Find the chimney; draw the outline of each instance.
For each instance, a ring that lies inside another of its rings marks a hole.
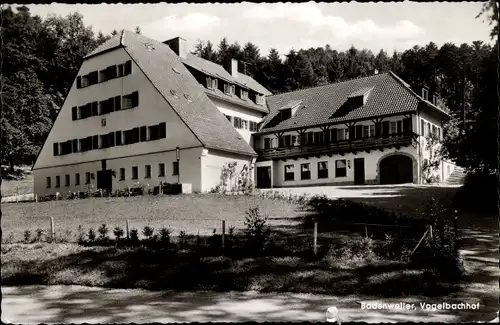
[[[224,65],[224,67],[233,77],[237,77],[238,75],[238,60],[234,59],[229,59]]]
[[[185,59],[187,55],[188,51],[187,44],[186,40],[180,37],[175,37],[175,38],[165,41],[162,43],[168,45],[171,49],[173,51],[180,57]]]

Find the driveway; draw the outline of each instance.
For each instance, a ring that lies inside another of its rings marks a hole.
[[[258,322],[273,321],[279,322],[298,321],[325,321],[326,309],[332,306],[337,306],[341,321],[360,321],[372,323],[385,322],[457,322],[463,319],[490,320],[495,316],[484,317],[480,310],[456,311],[430,310],[420,308],[420,303],[438,303],[442,300],[423,297],[404,298],[404,301],[415,306],[412,310],[398,308],[375,310],[361,309],[361,303],[380,304],[399,304],[403,299],[399,298],[379,300],[368,298],[347,296],[341,298],[319,295],[280,293],[262,294],[255,292],[231,292],[227,293],[197,292],[186,293],[154,292],[142,290],[121,290],[75,286],[28,286],[26,287],[3,287],[2,314],[2,322],[30,324],[47,323],[144,323],[157,322],[161,323],[172,322],[233,322],[254,321]],[[472,298],[464,302],[474,303]]]

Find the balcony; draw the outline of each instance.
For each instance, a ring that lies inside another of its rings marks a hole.
[[[362,151],[369,152],[373,150],[378,150],[383,151],[384,149],[405,147],[406,146],[416,146],[418,134],[413,133],[409,134],[394,135],[382,137],[373,137],[349,141],[349,140],[330,143],[316,144],[300,146],[280,147],[278,148],[266,149],[259,151],[259,158],[262,160],[295,158],[313,156],[340,154],[361,152]]]

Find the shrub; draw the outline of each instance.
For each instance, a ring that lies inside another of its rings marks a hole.
[[[87,237],[90,243],[93,243],[94,242],[96,238],[96,234],[94,230],[91,227],[88,231]]]
[[[37,242],[41,242],[43,239],[44,234],[45,236],[45,231],[42,229],[38,228],[38,230],[37,228],[35,232],[36,234],[36,239],[35,239]]]
[[[30,243],[32,238],[32,234],[30,230],[25,230],[23,235],[24,239],[25,244],[26,243]]]
[[[137,229],[133,228],[130,231],[130,241],[135,244],[139,242],[138,231]]]
[[[119,227],[115,227],[113,231],[113,233],[117,241],[120,241],[124,234],[124,230],[123,229]]]
[[[151,240],[152,237],[154,233],[154,229],[148,226],[145,226],[143,229],[142,233],[146,238],[147,240]]]
[[[484,213],[497,213],[498,203],[498,188],[499,176],[498,172],[476,171],[471,171],[466,176],[464,184],[456,194],[453,200],[454,208],[466,211]]]
[[[59,233],[56,237],[56,242],[59,243],[66,243],[71,242],[73,238],[72,235],[72,231],[70,230],[65,230],[64,233],[60,234]]]
[[[267,224],[267,217],[261,216],[260,211],[258,207],[249,209],[246,213],[246,217],[244,223],[245,227],[245,231],[247,242],[248,247],[255,252],[261,253],[266,247],[270,238],[270,230]]]
[[[12,244],[14,241],[15,240],[14,235],[13,233],[9,233],[7,237],[2,236],[2,243],[7,244]]]
[[[102,224],[98,229],[99,236],[99,240],[101,241],[105,241],[109,240],[108,234],[109,232],[109,230],[106,224]]]
[[[79,225],[77,229],[77,241],[79,244],[83,244],[85,240],[85,234],[82,225]]]
[[[170,245],[171,241],[170,235],[172,231],[166,228],[161,228],[159,231],[159,241],[162,246],[163,247],[167,247]]]
[[[183,231],[180,231],[178,239],[179,248],[182,249],[186,248],[186,246],[188,242],[188,236],[186,232],[182,230]]]

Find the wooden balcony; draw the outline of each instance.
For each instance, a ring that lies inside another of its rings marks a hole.
[[[349,140],[331,143],[315,144],[309,145],[284,147],[260,150],[259,152],[259,160],[282,159],[327,155],[339,154],[343,155],[346,153],[368,152],[375,150],[385,151],[384,149],[405,147],[411,145],[416,147],[418,134],[411,133],[413,134],[406,134],[381,137],[373,137],[349,141]]]

